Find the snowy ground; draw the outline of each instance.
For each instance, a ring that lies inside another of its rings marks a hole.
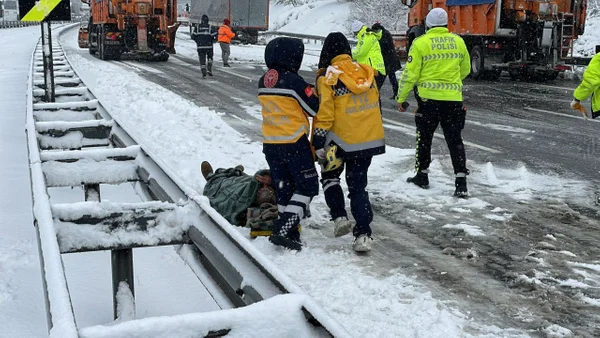
[[[498,332],[509,336],[512,331],[505,331],[493,326],[485,326],[456,309],[433,297],[422,284],[398,271],[390,271],[391,275],[382,279],[361,272],[362,267],[353,265],[361,259],[348,251],[350,238],[337,239],[329,238],[330,223],[326,214],[323,198],[319,197],[314,205],[313,216],[304,234],[308,248],[297,254],[285,252],[274,247],[264,238],[255,239],[254,244],[321,304],[351,332],[362,337],[385,335],[393,331],[405,336],[440,337],[469,335],[465,330],[494,335]],[[201,160],[208,159],[217,167],[243,164],[250,173],[266,167],[260,144],[249,140],[221,120],[218,114],[208,109],[194,106],[180,97],[144,80],[132,73],[123,74],[122,68],[107,62],[100,71],[95,65],[97,60],[88,58],[84,52],[68,55],[75,69],[120,124],[154,153],[164,160],[173,172],[198,191],[202,190],[204,182],[198,170]],[[412,151],[390,149],[389,153],[377,159],[372,172],[374,177],[383,175],[393,169],[396,158],[411,157]],[[72,33],[65,35],[64,43],[76,48]],[[313,248],[310,241],[321,241],[325,238],[329,245],[321,248],[321,242]],[[240,227],[241,232],[248,236],[248,231]],[[133,101],[141,102],[134,106],[129,103]],[[412,315],[418,308],[419,316]]]
[[[539,331],[512,329],[509,321],[495,318],[493,307],[487,313],[470,311],[471,305],[433,288],[415,275],[420,262],[410,267],[403,264],[384,264],[377,254],[367,257],[355,256],[349,249],[350,238],[334,239],[321,195],[313,203],[313,216],[302,233],[308,247],[300,253],[282,252],[261,238],[252,242],[357,337],[510,337],[544,335],[551,337],[573,337],[571,331],[551,321],[539,326]],[[397,235],[394,228],[408,225],[415,228],[415,236],[406,238],[406,248],[418,245],[418,233],[439,232],[441,242],[448,239],[483,243],[510,235],[512,222],[524,221],[514,216],[529,205],[547,203],[559,213],[564,212],[565,222],[591,222],[581,215],[571,215],[563,202],[591,195],[587,182],[560,179],[557,175],[543,175],[529,171],[526,167],[508,168],[490,163],[471,163],[473,173],[470,179],[488,192],[467,201],[457,201],[449,197],[450,185],[441,183],[426,192],[406,185],[403,180],[411,173],[413,150],[388,148],[388,154],[376,158],[372,168],[370,190],[379,206],[375,213],[391,216],[375,224],[376,252],[389,251],[387,235]],[[119,66],[89,58],[85,50],[68,56],[79,74],[121,124],[164,160],[177,175],[200,192],[204,184],[198,169],[201,160],[210,159],[216,167],[243,164],[249,173],[266,167],[260,145],[223,122],[219,113],[197,106]],[[11,177],[12,184],[4,179],[0,193],[1,233],[0,246],[0,337],[40,337],[45,335],[45,321],[36,246],[31,217],[29,186],[23,128],[24,120],[24,92],[30,54],[39,36],[38,27],[0,31],[2,70],[0,74],[0,122],[2,142],[0,147],[5,163],[0,167],[3,177]],[[136,268],[139,317],[205,311],[201,300],[190,297],[187,291],[199,287],[171,248],[141,250]],[[558,227],[555,232],[540,235],[546,238],[520,259],[530,262],[532,270],[514,279],[523,285],[547,291],[546,298],[554,294],[543,285],[557,285],[581,290],[578,301],[589,304],[588,313],[597,313],[600,299],[584,294],[600,287],[598,257],[579,257],[571,250],[561,249],[562,245],[577,243],[562,237]],[[81,254],[64,257],[78,321],[82,326],[111,322],[112,315],[106,253],[95,253],[87,257]],[[273,6],[272,23],[283,30],[325,35],[330,30],[344,30],[344,21],[323,20],[313,12]],[[236,63],[261,64],[264,48],[259,46],[233,46],[232,54]],[[549,265],[560,265],[573,270],[579,277],[574,279],[548,275]],[[442,167],[441,155],[434,161],[435,181],[450,182],[448,168]],[[311,69],[316,63],[319,46],[308,46],[303,69]],[[459,260],[470,260],[475,264],[478,251],[452,249]],[[178,40],[178,52],[194,57],[195,51],[190,41]],[[588,30],[583,49],[598,43],[597,32]],[[453,264],[429,273],[440,279],[452,273]],[[509,196],[518,202],[518,206],[495,202],[496,195]],[[74,30],[65,35],[64,44],[77,50]],[[503,291],[498,285],[486,284],[472,292],[491,291]],[[248,120],[258,119],[257,107],[253,105],[247,108]],[[433,252],[421,252],[424,259],[444,261]],[[322,1],[335,10],[348,4]],[[445,219],[451,214],[455,221],[440,223],[436,218]],[[427,205],[430,212],[425,213],[413,205]],[[520,315],[527,319],[526,308],[515,308]],[[106,199],[119,200],[119,193],[109,194]],[[336,17],[344,18],[342,8]],[[385,221],[390,218],[398,221],[394,224]]]

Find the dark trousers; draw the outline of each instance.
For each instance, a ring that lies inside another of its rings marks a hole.
[[[378,75],[374,77],[377,85],[378,90],[381,90],[381,88],[383,85],[385,81],[386,75]]]
[[[464,146],[461,134],[465,124],[466,112],[464,111],[462,102],[450,101],[422,100],[415,116],[417,131],[416,166],[416,171],[422,171],[428,169],[431,162],[431,146],[435,131],[440,124],[450,153],[455,174],[460,173],[467,173],[466,164],[466,158]]]
[[[207,70],[212,71],[213,56],[214,54],[212,47],[210,48],[201,48],[197,49],[201,69],[206,69],[207,67],[207,62],[209,66]]]
[[[394,97],[395,95],[396,97],[398,90],[399,87],[395,72],[388,72],[387,77],[389,78],[389,82],[390,82],[393,88]]]
[[[276,193],[278,208],[280,215],[275,227],[275,231],[280,235],[287,236],[291,229],[295,230],[300,222],[307,212],[311,199],[318,194],[319,187],[318,176],[308,140],[304,135],[299,141],[293,144],[264,144],[263,148],[270,171],[272,180],[272,184]]]
[[[323,172],[321,181],[323,188],[326,202],[330,210],[331,216],[334,220],[339,217],[347,216],[343,191],[340,182],[340,177],[345,168],[346,172],[346,180],[348,188],[350,203],[350,210],[356,222],[356,225],[353,230],[353,235],[357,236],[361,234],[365,234],[371,236],[372,231],[370,225],[373,219],[373,214],[371,205],[366,187],[368,182],[367,177],[368,169],[371,163],[372,157],[367,158],[353,159],[344,159],[344,165],[333,171],[327,172]]]

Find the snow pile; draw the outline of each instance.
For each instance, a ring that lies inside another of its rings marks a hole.
[[[131,320],[135,319],[135,300],[133,295],[129,286],[124,280],[119,283],[118,290],[116,295],[117,303],[117,318],[114,322],[122,322]]]
[[[115,184],[137,180],[137,164],[133,161],[114,161],[110,160],[104,161],[95,161],[88,159],[82,159],[76,162],[69,163],[54,161],[44,162],[42,165],[48,186],[58,187],[59,186],[76,186],[83,183],[88,184],[100,183],[109,184]]]
[[[590,16],[590,9],[588,6],[588,15],[586,19],[585,30],[583,35],[579,36],[577,40],[573,43],[574,51],[574,55],[577,56],[589,57],[595,55],[595,49],[596,45],[600,45],[600,16]]]
[[[203,313],[194,313],[169,317],[159,317],[128,321],[111,326],[96,326],[84,328],[79,331],[82,338],[107,338],[122,337],[135,338],[158,337],[170,337],[187,338],[204,337],[213,332],[228,331],[227,337],[237,337],[241,338],[254,337],[274,338],[283,337],[321,337],[317,330],[307,322],[302,309],[306,301],[306,296],[288,294],[274,297],[242,308]],[[306,325],[298,325],[298,323],[306,323]]]
[[[271,31],[290,32],[321,36],[327,36],[330,32],[339,31],[345,33],[349,33],[349,22],[352,20],[348,17],[352,7],[352,2],[342,2],[338,0],[308,0],[298,6],[281,5],[273,1],[271,3],[269,17],[270,17],[269,30]],[[310,27],[307,31],[306,27]]]
[[[178,215],[180,208],[174,208],[169,203],[155,202],[136,204],[115,204],[108,202],[81,202],[70,204],[56,204],[51,207],[55,218],[55,225],[61,252],[75,251],[87,248],[101,248],[121,246],[151,246],[163,243],[182,242],[184,234],[188,227],[181,227],[183,217]],[[108,217],[105,222],[94,224],[79,224],[85,219],[99,219]],[[183,206],[181,213],[185,216],[187,207]]]

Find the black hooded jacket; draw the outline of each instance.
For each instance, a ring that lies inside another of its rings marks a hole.
[[[209,23],[209,19],[207,15],[202,15],[200,24],[198,25],[196,29],[191,35],[192,40],[196,42],[198,49],[212,49],[213,44],[216,40],[217,35],[217,31],[211,27]]]
[[[372,26],[372,30],[377,31],[382,30],[382,36],[379,42],[384,62],[387,75],[391,72],[395,72],[401,68],[401,63],[396,51],[392,35],[388,30],[383,27],[380,23],[377,23]]]
[[[304,46],[301,40],[287,37],[280,37],[270,41],[265,49],[265,62],[269,69],[260,79],[258,85],[258,97],[263,107],[263,119],[272,115],[280,119],[282,115],[287,115],[290,121],[305,121],[302,115],[315,116],[319,108],[319,99],[314,92],[313,86],[307,83],[298,73],[302,62],[304,51]],[[267,143],[269,137],[279,137],[279,135],[264,135]],[[287,128],[284,123],[281,128]],[[263,134],[265,130],[263,121]],[[295,131],[295,127],[290,127]],[[273,129],[271,124],[269,128]],[[306,133],[308,134],[308,127]]]
[[[338,32],[333,32],[328,35],[325,40],[323,44],[323,48],[321,52],[318,67],[320,69],[326,69],[331,63],[331,62],[336,56],[344,54],[352,55],[352,51],[348,41],[346,37],[342,33]]]

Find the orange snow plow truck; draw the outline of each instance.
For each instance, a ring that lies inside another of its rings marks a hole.
[[[408,30],[406,36],[407,51],[415,38],[425,33],[425,19],[428,12],[435,7],[445,8],[448,13],[448,27],[450,31],[463,37],[471,56],[471,77],[476,78],[498,79],[502,70],[508,71],[512,79],[523,78],[545,80],[555,79],[560,72],[571,68],[570,64],[586,65],[590,59],[573,57],[573,42],[584,30],[586,11],[586,0],[400,0],[405,5],[410,7],[408,18]]]
[[[177,22],[177,0],[81,0],[90,6],[90,16],[88,28],[89,44],[89,51],[92,55],[97,53],[102,60],[114,59],[119,60],[123,54],[135,59],[145,59],[161,61],[167,61],[170,53],[175,53],[174,45],[176,29],[180,26]]]

